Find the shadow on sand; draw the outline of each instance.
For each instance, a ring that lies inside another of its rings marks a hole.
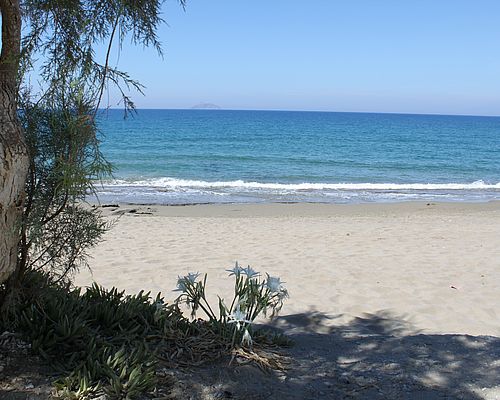
[[[398,318],[385,311],[355,319],[346,325],[335,325],[335,319],[341,316],[330,316],[317,312],[277,317],[271,328],[287,333],[295,342],[294,346],[283,351],[290,357],[289,369],[285,372],[265,373],[253,365],[227,366],[227,360],[187,370],[173,369],[177,384],[169,399],[199,399],[203,400],[228,399],[414,399],[430,400],[441,399],[500,399],[500,338],[494,337],[451,334],[424,334],[417,331],[402,318]],[[25,399],[48,399],[50,390],[50,380],[46,374],[44,382],[34,382],[33,376],[27,376],[25,381],[43,385],[46,392],[34,397],[32,390],[17,389],[0,386],[0,398],[12,400]],[[19,377],[30,371],[14,370],[13,374]]]
[[[416,331],[402,319],[393,316],[386,312],[381,312],[354,319],[349,325],[331,327],[334,317],[317,312],[289,315],[275,319],[273,327],[288,333],[296,344],[286,351],[291,358],[290,368],[286,373],[264,374],[254,367],[246,366],[234,369],[220,368],[212,371],[212,388],[218,388],[220,394],[212,397],[226,398],[257,399],[469,399],[500,399],[500,338],[494,337],[451,334],[423,334]],[[204,372],[203,377],[206,384],[210,378]],[[202,398],[212,398],[200,394]]]

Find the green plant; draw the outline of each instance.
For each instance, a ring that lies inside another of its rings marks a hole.
[[[191,316],[195,317],[197,312],[201,309],[224,338],[230,338],[231,349],[237,346],[252,347],[252,324],[262,313],[265,317],[269,312],[272,319],[281,309],[284,301],[288,296],[288,292],[283,286],[284,282],[277,277],[273,277],[268,274],[263,280],[261,275],[250,267],[242,268],[236,263],[234,268],[227,270],[235,278],[234,295],[229,307],[225,303],[224,299],[218,296],[218,315],[214,312],[206,296],[206,290],[207,274],[203,280],[198,281],[199,273],[190,273],[186,276],[178,277],[177,290],[181,293],[176,300],[177,304],[184,303],[191,308]]]
[[[82,0],[77,1],[59,0],[0,1],[0,10],[2,17],[2,51],[0,55],[0,94],[2,112],[0,142],[0,182],[0,246],[2,253],[0,260],[0,285],[10,279],[9,285],[15,289],[21,286],[24,273],[32,267],[60,272],[61,279],[66,279],[69,273],[85,263],[85,250],[99,239],[102,227],[97,214],[78,207],[86,193],[93,190],[93,180],[109,173],[109,169],[99,150],[99,135],[96,122],[106,89],[115,88],[126,113],[135,109],[129,91],[143,92],[143,86],[111,62],[113,48],[117,45],[121,50],[127,42],[153,48],[162,53],[157,31],[162,22],[162,0],[114,0],[104,1]],[[64,243],[65,238],[75,237],[73,243]],[[180,0],[183,8],[186,1]],[[105,48],[104,52],[95,50]]]
[[[223,299],[219,297],[219,311],[216,315],[205,297],[206,278],[197,282],[198,273],[179,278],[178,287],[182,292],[176,303],[166,304],[160,294],[153,298],[143,291],[131,296],[115,288],[105,289],[95,284],[85,290],[74,288],[67,282],[55,279],[49,274],[29,270],[24,279],[25,285],[12,309],[4,316],[2,329],[18,332],[30,343],[32,350],[48,363],[59,375],[55,382],[58,396],[65,399],[86,400],[105,394],[109,399],[132,399],[154,390],[157,380],[155,372],[158,363],[197,365],[225,355],[242,356],[267,368],[281,368],[269,351],[258,356],[256,348],[252,349],[252,341],[257,342],[261,348],[290,344],[286,337],[262,330],[252,332],[252,322],[265,312],[276,315],[288,294],[281,281],[268,275],[263,279],[249,267],[242,269],[238,265],[229,272],[235,278],[235,293],[230,307],[226,307]],[[206,312],[208,320],[185,318],[179,306],[180,302],[187,302],[192,308],[192,317],[199,309]]]
[[[54,384],[61,398],[86,399],[105,394],[111,399],[132,399],[155,388],[156,382],[155,368],[158,362],[157,351],[169,352],[176,344],[171,338],[189,336],[193,329],[175,304],[166,305],[160,295],[152,299],[148,293],[142,292],[135,295],[128,295],[114,288],[107,290],[95,284],[85,291],[74,289],[67,283],[57,282],[49,275],[30,271],[25,278],[25,289],[17,304],[17,309],[7,316],[6,328],[22,333],[25,339],[32,344],[32,349],[51,365],[61,375]]]
[[[155,369],[156,360],[146,347],[142,346],[130,349],[124,346],[117,350],[113,348],[101,348],[99,352],[95,353],[69,375],[55,382],[55,386],[61,397],[79,399],[84,399],[102,393],[113,399],[129,399],[136,398],[140,395],[153,389],[156,383]]]
[[[68,280],[73,272],[87,265],[87,250],[99,242],[109,225],[102,219],[99,210],[84,205],[85,196],[94,189],[94,182],[111,175],[111,166],[104,159],[99,149],[96,120],[88,117],[93,111],[93,102],[85,97],[83,89],[77,84],[72,84],[34,103],[28,95],[22,97],[20,104],[20,119],[26,135],[26,140],[30,153],[30,164],[28,178],[25,186],[26,200],[22,223],[18,262],[16,274],[20,281],[27,270],[42,270],[61,280]]]

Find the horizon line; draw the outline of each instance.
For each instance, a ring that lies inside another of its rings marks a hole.
[[[442,113],[412,112],[395,112],[385,111],[381,112],[373,111],[344,111],[322,110],[307,110],[285,109],[269,109],[247,108],[180,108],[176,107],[172,108],[148,107],[141,108],[137,107],[135,111],[146,110],[153,110],[192,111],[208,111],[212,112],[223,111],[251,111],[274,112],[300,112],[323,113],[333,113],[356,114],[377,114],[400,115],[432,116],[446,116],[469,117],[499,118],[500,114],[496,115],[488,114],[451,114],[447,113],[441,114]],[[108,107],[106,108],[100,108],[98,109],[104,111],[109,110],[124,110],[120,107]]]

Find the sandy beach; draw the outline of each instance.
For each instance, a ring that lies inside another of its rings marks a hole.
[[[249,366],[235,368],[215,363],[192,371],[175,370],[178,398],[209,399],[230,398],[253,399],[492,399],[500,399],[500,310],[500,202],[485,203],[412,203],[351,205],[297,204],[161,206],[131,206],[107,207],[102,210],[116,223],[106,235],[106,240],[93,250],[92,273],[81,273],[75,282],[86,286],[94,280],[105,286],[117,286],[133,293],[141,289],[163,292],[168,302],[173,300],[177,276],[190,271],[208,273],[209,291],[215,301],[215,293],[230,296],[232,283],[225,270],[238,261],[282,278],[291,294],[274,326],[286,332],[296,344],[286,352],[291,360],[286,373],[265,374]]]
[[[94,280],[105,287],[116,286],[133,293],[142,289],[162,293],[169,302],[173,300],[177,276],[192,271],[208,274],[209,290],[211,294],[231,295],[232,281],[225,270],[237,261],[245,265],[249,264],[257,270],[281,277],[286,283],[290,296],[282,311],[282,315],[318,312],[328,316],[327,325],[343,325],[356,318],[382,313],[400,321],[409,331],[432,333],[459,333],[475,335],[500,335],[500,203],[414,203],[351,205],[299,204],[161,206],[126,206],[102,208],[114,224],[101,243],[91,253],[92,274],[83,271],[76,279],[77,285],[88,285]]]
[[[0,65],[0,400],[500,400],[500,53],[498,49],[500,1],[321,1],[315,2],[185,1],[11,1],[0,1],[2,23]]]

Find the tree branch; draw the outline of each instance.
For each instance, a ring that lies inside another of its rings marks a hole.
[[[118,26],[119,21],[121,14],[117,13],[116,19],[114,24],[108,45],[105,61],[103,75],[98,97],[94,113],[94,119],[97,114],[104,90],[106,81],[106,77],[108,69],[109,63],[109,59],[115,33]]]

